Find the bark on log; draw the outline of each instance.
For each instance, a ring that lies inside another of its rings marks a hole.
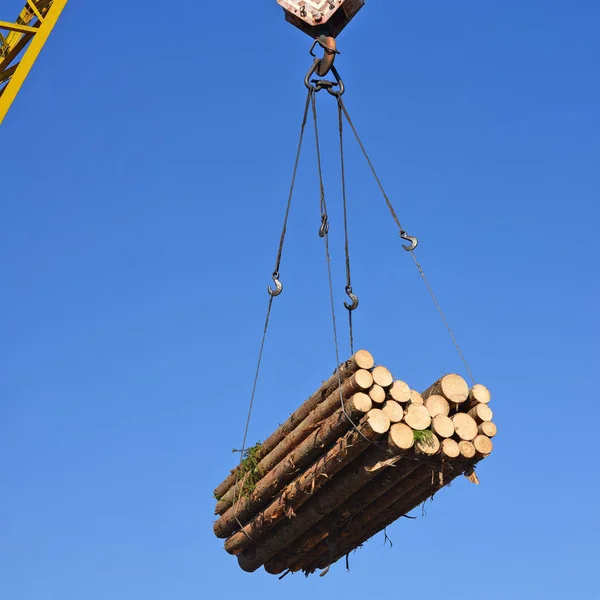
[[[353,399],[345,402],[345,413],[340,409],[327,419],[297,447],[290,452],[285,460],[280,463],[260,480],[253,491],[249,496],[240,498],[214,525],[213,529],[216,536],[220,538],[226,538],[239,528],[239,522],[244,523],[253,516],[266,504],[288,483],[297,475],[299,469],[306,467],[322,455],[323,449],[334,443],[350,429],[352,425],[348,420],[348,415],[353,421],[358,422],[362,415],[360,408],[362,404],[362,398],[355,404]],[[339,445],[339,441],[334,448],[335,451]]]
[[[455,426],[453,421],[448,417],[443,415],[439,415],[434,417],[432,421],[432,431],[442,438],[451,438],[455,433]]]
[[[479,425],[478,430],[479,434],[487,436],[489,438],[494,438],[497,434],[497,429],[496,425],[492,422],[484,422]]]
[[[387,492],[396,486],[420,467],[416,461],[401,461],[393,468],[387,469],[359,491],[351,496],[340,506],[318,522],[315,526],[294,541],[291,547],[286,550],[286,554],[279,554],[265,565],[265,570],[271,574],[278,574],[288,569],[331,534],[344,527],[353,519],[355,515],[369,506],[379,504],[378,500]],[[301,512],[298,518],[302,518]]]
[[[392,385],[388,393],[391,398],[396,401],[404,404],[410,401],[411,397],[411,390],[407,383],[403,381],[397,380]]]
[[[269,453],[261,459],[256,469],[261,478],[265,476],[278,465],[298,446],[320,425],[322,421],[330,417],[341,406],[340,392],[345,401],[360,390],[368,390],[373,382],[370,372],[366,370],[358,370],[343,383],[341,388],[336,389],[324,400],[292,431]],[[247,474],[238,484],[234,484],[217,503],[215,510],[215,514],[223,515],[232,506],[234,501],[239,494],[239,490],[244,489],[248,476]],[[369,397],[364,394],[360,397],[355,396],[352,400],[355,409],[366,413],[371,409]],[[369,399],[368,409],[364,410],[367,405]]]
[[[263,544],[253,546],[238,556],[238,563],[243,570],[250,572],[257,570],[260,566],[271,560],[282,550],[289,547],[297,539],[356,493],[373,479],[382,473],[381,469],[392,468],[400,461],[400,457],[390,457],[389,453],[376,446],[372,446],[369,450],[330,482],[320,493],[315,494],[299,513],[297,517],[284,522],[265,539]]]
[[[429,468],[421,465],[407,477],[381,496],[378,501],[366,507],[356,515],[348,525],[331,532],[327,539],[316,546],[299,561],[305,566],[323,560],[323,556],[327,562],[331,552],[335,552],[335,548],[349,546],[351,551],[355,547],[352,542],[365,531],[371,529],[371,524],[381,519],[382,515],[388,514],[391,508],[397,504],[402,498],[410,497],[423,486],[430,488],[432,476]],[[347,544],[348,540],[352,543]]]
[[[446,457],[452,459],[458,458],[460,455],[460,448],[458,442],[452,439],[444,439],[441,443],[441,454]]]
[[[456,413],[452,418],[456,431],[457,436],[462,440],[469,441],[474,440],[478,433],[477,423],[475,421],[472,417],[465,413]]]
[[[369,395],[374,403],[381,405],[385,402],[386,398],[386,393],[383,387],[379,386],[381,385],[374,384],[370,391],[369,390]]]
[[[372,370],[372,374],[374,382],[384,388],[389,388],[393,383],[393,377],[390,371],[385,367],[381,366],[377,366]]]
[[[392,451],[399,453],[403,453],[412,448],[415,442],[413,430],[407,425],[403,423],[398,423],[391,426],[388,438],[388,445]]]
[[[429,428],[431,424],[431,417],[426,407],[423,405],[410,404],[407,408],[404,415],[404,420],[413,430],[424,430]]]
[[[478,457],[483,457],[487,456],[492,453],[493,448],[493,444],[492,440],[488,437],[484,435],[478,435],[473,442]]]
[[[328,548],[319,559],[313,560],[312,564],[303,566],[308,573],[331,566],[378,533],[425,502],[441,489],[439,484],[432,488],[430,479],[424,479],[422,483],[403,496],[395,503],[383,510],[373,519],[364,523],[352,523],[352,530],[358,533],[341,540],[340,544],[332,551]],[[451,482],[461,474],[461,470],[451,469],[444,469],[444,486]]]
[[[460,375],[454,374],[448,374],[435,383],[422,394],[425,399],[432,395],[441,395],[445,398],[452,404],[460,404],[466,401],[469,394],[469,388],[465,380]]]
[[[316,498],[327,495],[327,490],[322,494],[316,494],[322,487],[327,485],[342,468],[351,462],[389,430],[390,425],[389,418],[380,410],[373,408],[361,421],[357,430],[353,429],[337,442],[327,453],[282,490],[275,500],[239,531],[227,540],[224,548],[231,554],[238,554],[255,543],[261,543],[273,527],[287,517],[292,517],[314,494]],[[264,546],[255,546],[251,549],[258,553],[264,553],[272,550],[269,542],[269,550]],[[280,541],[280,533],[291,524],[287,522],[281,524],[277,531],[277,541]],[[297,519],[293,519],[291,523],[299,523]],[[281,550],[285,544],[274,551]]]
[[[488,422],[492,421],[493,416],[493,412],[487,404],[479,404],[469,410],[468,414],[473,418],[474,418],[477,424],[484,422]]]
[[[392,400],[389,400],[384,403],[382,410],[387,414],[392,424],[399,423],[402,421],[404,414],[404,410],[400,404]]]
[[[461,456],[467,459],[473,459],[476,455],[476,451],[473,443],[463,440],[459,442],[459,446],[461,454]]]
[[[432,418],[439,415],[448,416],[450,412],[450,404],[443,396],[434,394],[429,396],[425,402],[425,406],[426,406]]]
[[[324,399],[339,387],[339,378],[343,382],[358,370],[370,370],[374,365],[374,360],[371,354],[365,350],[359,350],[349,360],[342,364],[326,382],[309,398],[266,440],[261,444],[261,458],[269,453],[282,441],[285,436],[296,428],[297,424],[304,420],[311,411]],[[225,480],[214,491],[215,497],[220,498],[236,483],[239,466],[236,467]]]

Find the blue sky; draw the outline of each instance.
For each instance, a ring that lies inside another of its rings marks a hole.
[[[478,594],[488,599],[593,596],[599,549],[597,441],[598,309],[600,117],[598,6],[597,2],[370,2],[340,38],[339,68],[347,85],[346,102],[405,227],[420,239],[418,254],[477,378],[491,388],[499,432],[494,453],[479,469],[480,487],[461,481],[439,495],[424,518],[391,526],[392,551],[379,536],[353,557],[349,574],[340,563],[326,578],[289,577],[281,582],[261,572],[245,575],[212,534],[212,491],[236,461],[230,450],[240,445],[303,106],[310,39],[286,24],[276,1],[234,3],[235,10],[199,10],[197,1],[168,6],[164,3],[71,3],[0,131],[3,143],[0,238],[2,404],[0,410],[0,552],[2,597],[12,600],[110,600],[222,597],[356,598],[373,593],[373,572],[384,593],[419,594],[438,587],[449,600]],[[348,138],[347,152],[353,282],[362,304],[356,315],[356,342],[417,389],[425,389],[441,372],[465,372],[355,144]],[[317,234],[320,213],[312,134],[307,136],[281,272],[286,291],[275,303],[250,434],[252,441],[265,438],[335,367],[323,245]],[[343,306],[343,246],[335,106],[329,97],[319,97],[326,188],[331,217],[331,251],[343,356],[348,356]]]

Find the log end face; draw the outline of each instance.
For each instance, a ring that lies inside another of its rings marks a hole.
[[[389,418],[383,410],[379,409],[372,409],[367,415],[367,421],[368,425],[373,432],[378,435],[382,435],[388,432],[391,426],[391,422]]]
[[[484,435],[478,435],[473,442],[477,455],[485,457],[491,455],[493,448],[493,443],[491,439]]]
[[[457,458],[461,455],[459,444],[455,440],[451,439],[444,439],[441,443],[441,451],[443,455],[449,458]]]
[[[415,442],[413,430],[407,425],[403,423],[398,423],[391,426],[388,442],[391,447],[400,451],[406,451],[412,448]]]
[[[373,377],[371,373],[367,370],[360,369],[353,376],[353,380],[356,391],[368,391],[373,385]]]
[[[375,362],[373,357],[369,351],[363,349],[356,352],[354,356],[354,361],[359,369],[370,370],[374,367]]]
[[[440,383],[443,396],[452,403],[456,404],[460,404],[466,401],[469,395],[469,388],[467,382],[459,374],[449,374],[442,378]]]
[[[469,397],[474,401],[478,403],[487,404],[491,401],[491,394],[488,388],[481,384],[476,384],[470,389]]]
[[[403,381],[397,380],[392,385],[389,391],[391,398],[398,402],[402,403],[406,403],[410,401],[411,397],[411,390],[407,383]]]
[[[432,423],[434,432],[439,436],[443,438],[450,438],[454,435],[455,431],[455,427],[453,421],[449,417],[442,415],[438,415],[433,418],[433,423]]]

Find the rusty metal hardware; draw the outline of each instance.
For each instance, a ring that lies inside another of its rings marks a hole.
[[[329,72],[334,63],[336,55],[341,53],[337,49],[336,39],[330,36],[322,35],[315,39],[310,51],[311,56],[315,57],[314,50],[315,46],[318,44],[323,48],[324,52],[323,58],[321,59],[316,71],[319,77],[325,77]]]
[[[365,4],[365,0],[277,0],[278,4],[283,8],[286,20],[313,38],[323,34],[334,37],[338,36]]]
[[[343,95],[345,91],[345,86],[336,68],[332,65],[330,69],[336,80],[335,82],[322,79],[315,79],[311,80],[311,78],[317,71],[319,64],[322,59],[316,58],[315,59],[311,68],[307,74],[304,81],[307,88],[314,93],[321,91],[322,89],[326,89],[328,93],[336,97],[339,97]],[[336,86],[340,88],[336,91]]]
[[[272,289],[270,285],[268,288],[268,292],[271,297],[276,297],[281,294],[283,290],[283,286],[279,279],[279,273],[276,271],[272,276],[273,281],[275,285],[275,290]]]
[[[411,245],[403,245],[404,250],[408,252],[412,252],[413,251],[417,248],[418,244],[418,240],[417,238],[413,236],[409,236],[405,231],[401,231],[400,233],[400,237],[405,240],[411,243],[409,244]]]
[[[322,238],[326,236],[328,234],[329,230],[329,222],[327,214],[323,214],[321,217],[321,224],[319,232],[319,236]]]
[[[351,305],[344,301],[344,305],[347,310],[352,311],[357,309],[359,305],[359,300],[357,296],[353,293],[352,286],[348,285],[345,290],[348,296],[352,302]]]

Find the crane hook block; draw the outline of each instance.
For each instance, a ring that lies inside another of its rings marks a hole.
[[[277,0],[278,4],[283,8],[286,20],[306,33],[313,38],[323,35],[337,37],[365,4],[365,0]]]

